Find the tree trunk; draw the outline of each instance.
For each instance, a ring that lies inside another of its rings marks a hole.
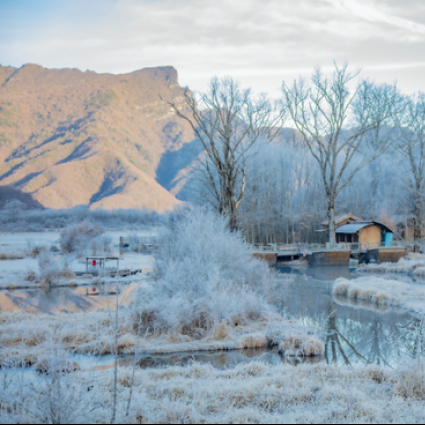
[[[328,218],[329,238],[329,242],[331,246],[332,247],[336,245],[336,238],[335,219],[334,200],[330,200],[328,201],[327,214]]]
[[[231,232],[236,232],[237,230],[237,219],[236,214],[232,214],[230,217],[230,228]]]
[[[415,211],[414,230],[414,238],[415,242],[422,242],[422,212],[420,207],[416,206]]]

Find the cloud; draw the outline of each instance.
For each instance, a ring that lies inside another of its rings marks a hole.
[[[361,0],[326,0],[335,7],[339,8],[343,11],[351,12],[354,15],[366,21],[374,23],[384,23],[394,28],[403,30],[406,33],[402,36],[413,41],[423,39],[425,35],[425,25],[407,19],[401,18],[398,16],[387,12],[380,8],[378,3],[374,5],[370,0],[366,3]]]
[[[172,65],[178,69],[183,83],[200,90],[213,75],[233,75],[259,91],[277,91],[283,78],[292,79],[299,74],[308,75],[315,65],[330,66],[335,58],[339,63],[347,59],[356,67],[361,66],[375,74],[393,78],[391,71],[400,71],[401,76],[409,68],[413,73],[425,48],[425,10],[422,0],[407,0],[409,8],[401,8],[402,0],[245,0],[93,0],[89,2],[81,0],[63,0],[50,5],[49,12],[30,20],[23,14],[18,26],[14,8],[13,28],[4,12],[1,22],[0,48],[2,62],[17,66],[27,62],[34,62],[50,67],[78,67],[83,70],[88,68],[100,72],[123,73],[149,66]],[[417,79],[416,84],[425,84]]]

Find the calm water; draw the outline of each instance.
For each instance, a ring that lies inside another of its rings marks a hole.
[[[347,269],[329,268],[308,269],[305,273],[301,274],[295,270],[283,269],[283,273],[295,274],[295,283],[287,284],[282,290],[282,297],[277,296],[275,304],[279,310],[304,323],[317,326],[321,329],[321,337],[325,345],[325,354],[323,361],[330,364],[377,364],[393,367],[404,362],[409,358],[417,356],[419,342],[422,337],[421,321],[400,309],[384,308],[378,309],[374,306],[354,302],[347,299],[335,299],[332,293],[333,282],[337,277],[354,278],[358,277],[357,273],[351,274]]]
[[[277,310],[285,316],[319,328],[322,340],[325,344],[325,353],[324,357],[302,360],[289,360],[282,358],[276,350],[248,350],[240,352],[176,354],[142,358],[139,362],[140,367],[161,367],[171,365],[184,365],[194,362],[210,364],[217,368],[231,368],[238,364],[250,362],[257,360],[272,364],[285,363],[296,365],[301,362],[338,364],[342,365],[369,364],[377,364],[389,367],[394,367],[418,356],[422,335],[422,322],[412,315],[401,310],[386,308],[379,310],[369,305],[356,304],[346,299],[335,299],[332,293],[333,282],[339,277],[356,278],[358,274],[352,273],[346,268],[316,268],[299,271],[288,268],[280,269],[281,275],[292,274],[295,282],[288,283],[284,278],[270,297]],[[41,313],[50,313],[84,311],[106,306],[106,297],[87,296],[87,288],[72,289],[54,289],[48,292],[38,291],[0,291],[0,311],[27,311]],[[106,370],[112,367],[113,359],[109,356],[98,358],[91,358],[84,356],[76,356],[76,360],[84,370]],[[138,284],[131,284],[125,292],[128,302]],[[120,366],[129,366],[133,364],[133,358],[121,358]],[[409,278],[400,276],[401,280]]]

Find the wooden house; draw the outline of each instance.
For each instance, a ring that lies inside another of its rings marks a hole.
[[[336,228],[336,242],[338,243],[361,244],[367,246],[367,249],[377,248],[387,244],[391,247],[393,240],[393,231],[382,223],[371,221],[356,221],[354,222],[350,222]]]
[[[393,231],[383,224],[373,221],[366,221],[351,214],[347,214],[342,216],[336,217],[335,221],[336,237],[336,242],[339,244],[367,244],[371,247],[377,247],[384,244],[385,241],[393,241]],[[322,222],[322,232],[328,232],[328,222]]]

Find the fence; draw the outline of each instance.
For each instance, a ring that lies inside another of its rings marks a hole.
[[[120,247],[129,247],[133,248],[148,247],[155,246],[157,242],[157,237],[155,236],[146,236],[142,237],[133,236],[129,237],[120,237]]]
[[[364,243],[342,243],[334,245],[326,244],[293,244],[289,245],[285,244],[271,244],[264,246],[253,246],[253,251],[260,253],[272,252],[283,255],[296,255],[296,254],[326,251],[340,251],[363,252],[375,249],[394,248],[405,248],[407,245],[405,241],[394,241],[392,242]]]

